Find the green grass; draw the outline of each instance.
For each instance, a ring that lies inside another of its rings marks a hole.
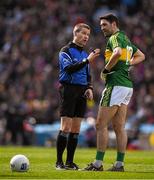
[[[106,172],[108,171],[100,172],[96,172],[74,171],[56,171],[54,167],[56,154],[55,148],[50,148],[28,147],[0,147],[0,179],[150,179],[154,178],[154,151],[128,151],[126,155],[125,162],[125,172]],[[12,156],[17,154],[24,154],[29,158],[30,162],[30,168],[28,172],[24,173],[11,172],[9,165],[10,160]],[[78,148],[76,152],[75,161],[81,168],[85,167],[87,163],[93,161],[95,154],[95,149],[82,149]],[[111,166],[115,159],[116,154],[116,150],[109,150],[106,152],[105,159],[104,168],[105,170]]]

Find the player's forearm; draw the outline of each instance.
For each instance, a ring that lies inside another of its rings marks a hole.
[[[110,59],[108,63],[106,64],[105,69],[107,69],[109,71],[116,65],[120,56],[119,54],[113,54]]]
[[[113,51],[112,55],[111,55],[110,59],[106,65],[105,68],[106,69],[109,71],[117,64],[118,60],[121,55],[122,51],[120,47],[116,47]]]
[[[138,50],[130,61],[130,65],[135,65],[140,63],[145,60],[145,55],[139,50]]]
[[[130,62],[130,65],[135,65],[140,63],[146,58],[140,57],[133,57]]]
[[[134,56],[130,61],[130,65],[133,65],[138,64],[145,60],[145,55],[143,54],[139,56]]]

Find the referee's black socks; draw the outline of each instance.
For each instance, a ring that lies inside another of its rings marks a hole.
[[[57,147],[57,162],[63,162],[62,158],[64,150],[65,150],[67,143],[67,138],[69,133],[65,132],[64,132],[60,130],[58,135],[57,138],[56,149]]]
[[[78,137],[79,133],[69,133],[67,145],[67,155],[66,164],[72,162],[73,162],[74,155],[78,142]]]

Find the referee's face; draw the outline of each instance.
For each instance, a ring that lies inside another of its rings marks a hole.
[[[74,40],[76,44],[82,47],[86,45],[89,39],[90,34],[90,30],[86,28],[83,27],[80,31],[76,32],[74,36]]]
[[[105,19],[102,19],[100,22],[101,30],[103,31],[104,35],[104,36],[108,37],[112,35],[113,33],[113,27],[112,23],[111,23]]]

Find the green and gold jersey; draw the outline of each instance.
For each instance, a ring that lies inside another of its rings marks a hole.
[[[110,37],[107,43],[106,49],[105,52],[105,65],[109,61],[114,49],[117,47],[119,47],[122,49],[122,53],[118,60],[117,64],[111,69],[111,73],[107,75],[106,80],[106,84],[109,85],[130,87],[134,86],[132,84],[131,78],[130,80],[128,72],[129,66],[129,62],[134,53],[137,51],[137,48],[132,44],[128,38],[123,32],[119,31],[118,31]]]

